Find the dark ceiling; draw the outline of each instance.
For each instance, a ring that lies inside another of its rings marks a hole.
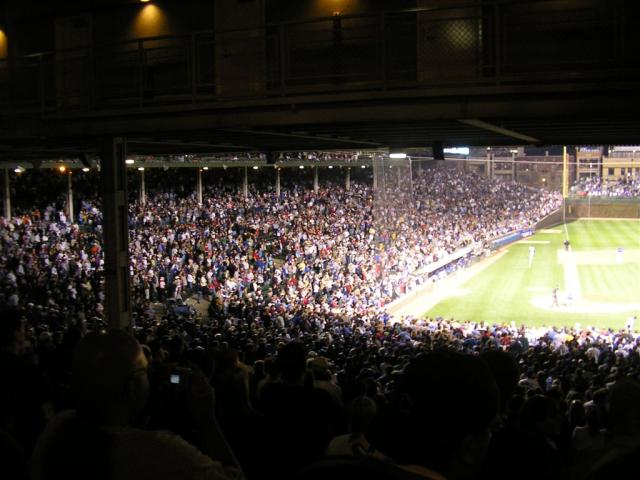
[[[640,97],[637,89],[626,86],[581,85],[568,90],[496,88],[489,90],[372,92],[355,94],[316,95],[237,102],[220,102],[213,104],[148,106],[140,108],[43,115],[36,119],[32,117],[5,117],[0,136],[0,160],[8,161],[21,159],[67,157],[96,153],[100,138],[107,136],[123,136],[128,139],[128,152],[141,155],[188,154],[253,151],[373,150],[395,148],[429,149],[433,142],[442,142],[445,146],[631,144],[640,144]]]

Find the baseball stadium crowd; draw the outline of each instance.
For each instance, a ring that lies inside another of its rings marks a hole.
[[[343,164],[357,161],[361,156],[361,152],[340,152],[334,151],[330,152],[314,151],[301,152],[295,151],[289,152],[285,151],[280,153],[273,159],[279,162],[284,162],[293,160],[297,161],[314,162],[331,162]],[[188,163],[201,163],[204,161],[219,161],[231,163],[240,159],[254,161],[267,161],[267,155],[261,152],[246,152],[246,153],[231,155],[208,155],[205,157],[198,155],[170,155],[165,158],[171,162]],[[150,156],[145,158],[148,159],[153,159],[156,157]],[[144,161],[145,157],[138,157],[138,159]],[[370,158],[369,153],[364,156]]]
[[[480,248],[489,239],[532,225],[561,204],[556,194],[488,180],[454,170],[422,169],[414,174],[411,188],[387,186],[382,192],[354,181],[349,190],[338,184],[325,183],[317,193],[303,186],[285,186],[279,196],[267,188],[253,188],[246,199],[223,182],[207,191],[200,206],[193,195],[164,188],[149,192],[146,205],[130,204],[130,271],[135,318],[131,332],[106,330],[102,274],[101,211],[95,197],[83,197],[75,223],[68,221],[60,204],[31,209],[11,219],[0,219],[0,374],[5,383],[0,400],[0,477],[5,478],[311,478],[368,476],[374,478],[609,478],[633,461],[640,439],[639,337],[632,332],[593,329],[541,329],[446,320],[405,318],[393,323],[385,307],[417,284],[434,280],[429,266],[466,246]],[[201,318],[184,300],[210,302],[208,318]]]
[[[623,197],[630,198],[640,197],[640,177],[624,177],[620,178],[616,181],[602,181],[600,177],[587,178],[577,183],[573,187],[573,191],[579,195],[603,197]]]

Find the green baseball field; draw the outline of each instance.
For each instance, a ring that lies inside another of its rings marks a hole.
[[[636,314],[640,320],[640,221],[626,220],[588,220],[584,219],[539,232],[535,235],[510,245],[490,259],[484,260],[487,265],[429,310],[425,315],[466,320],[524,324],[529,326],[554,325],[574,325],[623,328],[628,318]],[[570,251],[565,251],[563,244],[566,237],[570,240]],[[558,289],[555,299],[552,291]]]

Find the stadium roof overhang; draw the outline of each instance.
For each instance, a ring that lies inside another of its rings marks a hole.
[[[445,88],[373,92],[357,92],[224,101],[186,105],[162,105],[83,112],[43,114],[38,117],[14,115],[3,117],[0,135],[0,160],[20,160],[74,158],[95,154],[99,138],[107,136],[123,136],[127,138],[129,153],[141,155],[218,154],[225,152],[265,152],[330,150],[385,151],[391,147],[429,149],[435,141],[447,146],[597,144],[623,144],[638,143],[640,100],[636,83],[630,82],[604,86],[599,84],[456,88]]]

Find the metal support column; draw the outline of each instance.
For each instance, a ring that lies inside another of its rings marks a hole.
[[[348,192],[351,188],[351,181],[350,168],[347,168],[346,179],[346,189]]]
[[[68,220],[71,224],[75,223],[74,216],[73,200],[72,177],[72,171],[73,170],[69,169],[67,177],[67,210]]]
[[[126,140],[120,137],[106,139],[100,146],[101,168],[101,192],[104,218],[103,223],[104,250],[105,302],[105,319],[111,328],[127,329],[131,327],[132,315],[131,295],[129,283],[128,221],[126,154]]]
[[[317,194],[319,189],[318,174],[318,166],[314,167],[314,182],[313,180],[314,193],[316,193]]]
[[[11,199],[10,184],[9,169],[5,167],[4,172],[4,215],[5,219],[10,220],[12,215],[11,210]]]
[[[275,188],[276,196],[280,198],[281,188],[281,170],[280,168],[276,168],[276,181]]]
[[[243,180],[242,189],[243,195],[245,199],[248,197],[248,167],[244,166],[246,167],[243,167]]]
[[[413,212],[414,200],[413,179],[413,172],[412,161],[411,157],[408,157],[409,167],[409,186],[411,207],[411,211]]]
[[[197,172],[197,183],[196,188],[197,192],[197,200],[199,205],[202,205],[203,201],[202,179],[202,169],[198,167]]]
[[[146,193],[145,176],[145,172],[144,167],[140,167],[139,169],[140,173],[140,197],[139,201],[141,205],[145,205],[146,203]]]

